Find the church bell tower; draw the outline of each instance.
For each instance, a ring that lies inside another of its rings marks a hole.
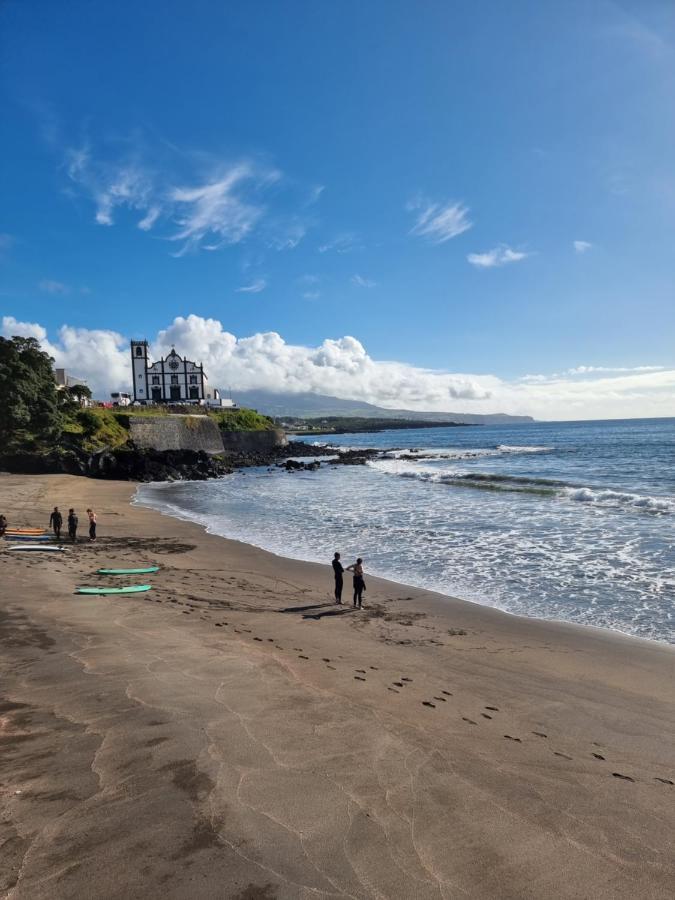
[[[147,373],[148,353],[148,342],[144,340],[138,341],[131,340],[131,347],[132,366],[133,384],[133,401],[148,402],[148,397]]]

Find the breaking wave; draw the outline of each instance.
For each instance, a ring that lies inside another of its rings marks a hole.
[[[464,488],[471,488],[485,491],[518,493],[554,497],[563,500],[591,504],[599,507],[624,508],[659,515],[675,513],[675,501],[666,497],[643,495],[606,489],[596,489],[584,486],[571,485],[563,481],[544,478],[464,471],[460,469],[434,468],[424,464],[425,459],[444,459],[449,457],[418,457],[419,461],[405,458],[374,460],[367,464],[373,468],[386,474],[415,479],[425,482]]]
[[[435,460],[465,460],[490,457],[497,457],[508,454],[528,454],[553,452],[554,448],[550,447],[498,445],[490,448],[444,449],[445,450],[425,449],[401,449],[391,451],[385,454],[384,459]]]

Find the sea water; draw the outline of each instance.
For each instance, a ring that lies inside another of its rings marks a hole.
[[[206,525],[209,531],[256,545],[285,556],[326,563],[327,594],[331,588],[333,552],[340,551],[345,565],[361,555],[367,572],[522,615],[610,628],[645,638],[675,642],[675,419],[550,423],[406,430],[330,437],[335,446],[386,448],[386,458],[371,461],[365,466],[333,466],[323,460],[319,471],[289,473],[279,469],[249,469],[216,481],[142,485],[137,502]]]

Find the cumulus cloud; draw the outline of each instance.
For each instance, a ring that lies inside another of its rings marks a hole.
[[[589,242],[581,240],[574,240],[573,245],[574,249],[577,254],[584,254],[593,247],[593,244]]]
[[[70,291],[70,287],[64,283],[54,280],[48,279],[44,279],[39,282],[38,286],[41,291],[52,294],[68,294]]]
[[[460,203],[451,203],[443,204],[430,201],[423,197],[417,197],[408,202],[405,209],[415,213],[415,223],[410,231],[411,234],[426,238],[432,243],[441,244],[463,233],[471,228],[473,224],[468,217],[469,209]]]
[[[509,382],[490,374],[472,375],[422,368],[399,362],[374,360],[355,336],[327,339],[314,347],[288,344],[276,331],[239,338],[224,329],[220,321],[191,315],[177,318],[151,341],[151,354],[156,358],[167,353],[174,344],[178,352],[204,364],[212,386],[232,385],[236,399],[236,389],[263,389],[280,392],[312,392],[362,400],[391,408],[475,413],[500,412],[531,415],[543,419],[580,419],[675,415],[675,369],[652,366],[625,367],[605,372],[610,367],[578,366],[558,375],[534,376]],[[17,334],[36,337],[59,365],[88,380],[96,396],[104,399],[112,389],[128,389],[131,381],[128,338],[112,331],[83,329],[64,325],[52,340],[43,326],[3,317],[1,332],[5,337]]]
[[[372,288],[377,286],[377,282],[368,278],[362,276],[357,273],[351,277],[351,281],[355,286],[365,288]]]
[[[505,245],[501,245],[483,253],[472,253],[468,254],[467,259],[470,264],[478,268],[489,268],[498,267],[525,259],[529,254],[522,251],[516,251]]]
[[[266,279],[262,278],[258,278],[249,284],[240,287],[236,289],[236,292],[243,293],[258,293],[263,291],[267,285]]]

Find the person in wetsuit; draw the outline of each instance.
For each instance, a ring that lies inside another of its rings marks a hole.
[[[88,508],[87,512],[89,523],[89,538],[91,542],[96,542],[96,535],[97,517],[95,513],[92,509]]]
[[[357,558],[356,563],[347,567],[347,570],[353,572],[353,602],[354,608],[362,609],[362,593],[365,589],[364,572],[361,558]]]
[[[8,523],[6,518],[4,514],[0,514],[0,536],[4,536],[7,528]]]
[[[341,604],[342,602],[343,574],[344,570],[340,560],[340,553],[336,552],[333,559],[332,564],[335,580],[335,600],[337,604]]]
[[[60,540],[60,535],[63,522],[63,518],[61,513],[58,508],[59,507],[54,507],[54,509],[50,516],[49,525],[52,527],[57,540]]]
[[[74,543],[76,542],[76,536],[78,524],[78,517],[75,512],[73,508],[70,508],[67,519],[68,532],[71,542]]]

